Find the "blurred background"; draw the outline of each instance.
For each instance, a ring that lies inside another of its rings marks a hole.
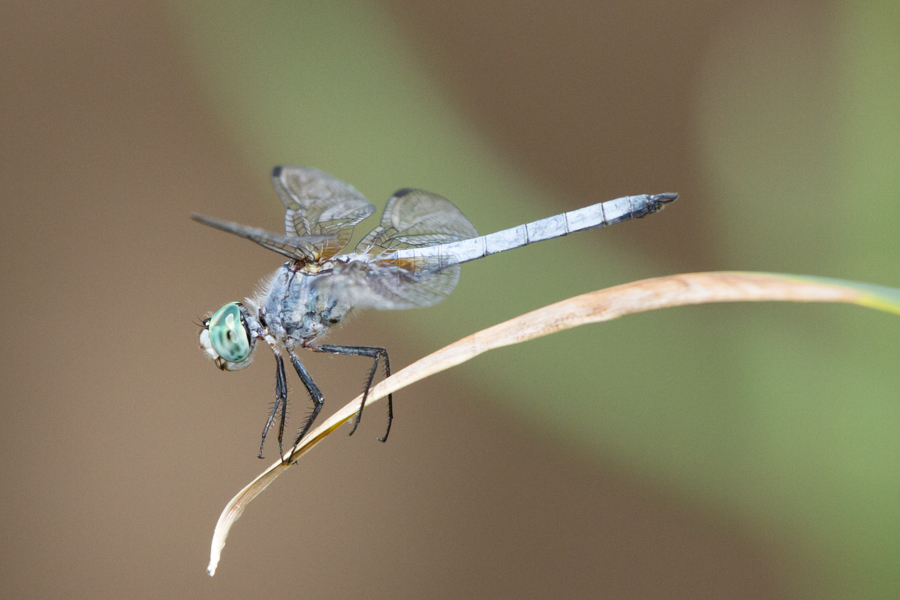
[[[49,2],[8,0],[0,8],[0,272],[5,334],[0,363],[2,476],[0,527],[0,596],[7,598],[234,598],[241,597],[416,598],[861,598],[900,596],[900,320],[849,306],[750,304],[692,307],[634,316],[497,351],[396,394],[392,440],[383,446],[384,405],[369,409],[356,436],[335,435],[267,490],[233,528],[215,579],[205,574],[213,526],[227,500],[276,458],[256,459],[259,437],[273,394],[273,361],[265,356],[241,373],[220,373],[198,350],[196,321],[225,302],[244,298],[280,261],[278,255],[189,221],[191,210],[277,231],[284,213],[267,175],[276,163],[312,164],[352,184],[380,207],[398,187],[421,187],[449,197],[485,233],[628,194],[678,191],[679,201],[652,218],[540,244],[466,265],[455,294],[433,309],[363,315],[328,338],[334,343],[386,346],[396,370],[469,333],[573,295],[649,276],[708,269],[778,271],[900,285],[900,5],[890,1],[677,2],[604,0],[251,2],[235,0]],[[368,363],[360,358],[308,356],[305,361],[326,396],[327,414],[359,392]],[[303,389],[292,375],[293,427],[309,408]]]

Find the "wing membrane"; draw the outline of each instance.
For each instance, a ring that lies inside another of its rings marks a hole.
[[[332,243],[335,236],[320,235],[314,236],[300,236],[276,234],[257,228],[246,226],[193,213],[190,217],[196,221],[250,240],[268,249],[279,253],[289,258],[306,262],[315,261],[320,248]]]
[[[430,306],[438,303],[451,293],[457,284],[460,270],[458,262],[454,256],[409,257],[401,259],[391,258],[390,252],[397,249],[427,247],[477,237],[478,233],[472,224],[450,201],[436,194],[421,190],[403,189],[395,193],[386,205],[380,225],[375,228],[357,245],[355,252],[364,256],[356,259],[337,263],[331,276],[321,279],[320,289],[333,297],[341,298],[353,306],[390,310]]]
[[[278,166],[272,170],[272,181],[286,208],[285,227],[287,235],[304,236],[330,236],[315,246],[317,259],[326,259],[338,253],[350,240],[354,226],[374,212],[375,208],[356,189],[324,172],[311,167],[295,166]]]
[[[352,260],[336,264],[333,273],[328,277],[319,280],[318,289],[330,297],[339,298],[354,307],[384,310],[396,310],[431,306],[438,303],[448,296],[456,286],[459,278],[460,268],[458,263],[450,257],[424,257],[426,258],[374,260]]]
[[[356,247],[355,252],[370,253],[403,248],[430,246],[464,240],[478,236],[477,230],[455,205],[445,198],[427,191],[406,188],[397,191],[386,204],[380,225],[371,231]]]

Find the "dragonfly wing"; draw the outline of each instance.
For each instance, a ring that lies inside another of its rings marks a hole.
[[[389,199],[379,225],[363,238],[354,251],[363,257],[337,263],[331,275],[320,280],[319,287],[321,291],[356,307],[392,310],[431,306],[443,300],[454,290],[459,278],[459,266],[457,258],[449,255],[419,256],[400,259],[391,257],[389,252],[403,248],[428,247],[477,237],[478,233],[469,220],[447,199],[426,191],[406,188],[398,191]]]
[[[292,259],[308,262],[316,260],[318,249],[333,242],[334,235],[303,236],[275,234],[261,229],[242,225],[233,222],[225,221],[193,213],[190,217],[196,221],[250,240],[268,249],[272,250]]]
[[[439,195],[426,191],[406,188],[397,191],[389,200],[385,208],[380,225],[367,234],[354,250],[359,253],[375,253],[403,248],[433,246],[478,237],[478,232],[472,224],[453,203]]]
[[[320,292],[354,307],[384,310],[396,310],[431,306],[438,303],[448,296],[456,286],[459,278],[460,266],[452,257],[431,256],[411,259],[363,260],[352,260],[336,264],[332,274],[319,280],[318,287]]]
[[[317,259],[326,259],[338,253],[350,240],[354,226],[374,212],[375,208],[356,189],[324,172],[311,167],[297,166],[276,166],[272,172],[272,181],[286,208],[285,229],[287,234],[301,237],[322,235],[331,236],[317,248]]]

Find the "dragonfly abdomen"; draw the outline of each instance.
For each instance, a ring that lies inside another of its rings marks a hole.
[[[540,241],[563,236],[573,232],[596,228],[645,216],[661,210],[664,205],[675,200],[678,194],[627,196],[550,217],[484,236],[425,248],[412,248],[394,251],[388,256],[398,259],[437,256],[450,256],[460,263],[473,260]]]

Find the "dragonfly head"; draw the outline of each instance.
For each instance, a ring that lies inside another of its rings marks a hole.
[[[204,321],[199,335],[201,347],[205,352],[215,363],[217,367],[224,371],[235,371],[247,367],[252,361],[252,353],[255,346],[256,336],[251,333],[250,322],[254,320],[250,312],[242,303],[232,302],[225,305]]]

